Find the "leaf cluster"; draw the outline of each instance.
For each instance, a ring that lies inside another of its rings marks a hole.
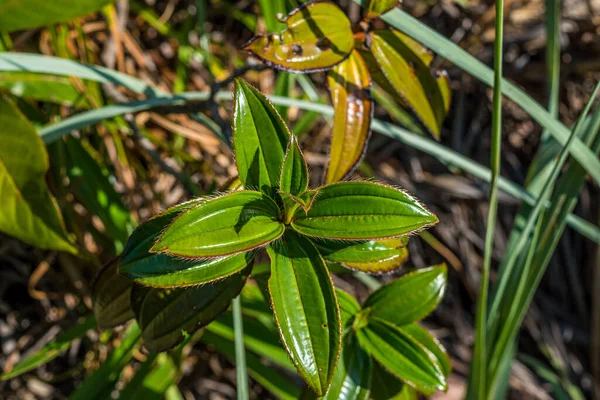
[[[338,299],[326,262],[334,262],[367,272],[386,272],[398,265],[405,256],[405,236],[437,223],[437,217],[415,198],[400,190],[380,183],[356,181],[335,183],[311,189],[306,163],[296,137],[290,132],[276,110],[260,92],[242,80],[235,80],[233,140],[241,187],[217,196],[197,198],[169,209],[139,226],[132,234],[118,263],[108,266],[98,278],[95,287],[96,310],[100,324],[106,326],[122,323],[134,315],[141,329],[144,342],[149,350],[161,351],[172,347],[183,338],[183,332],[190,333],[208,324],[228,308],[231,300],[239,294],[251,272],[256,252],[264,248],[271,260],[267,291],[282,343],[298,372],[317,395],[326,394],[334,375],[342,346],[342,321]]]

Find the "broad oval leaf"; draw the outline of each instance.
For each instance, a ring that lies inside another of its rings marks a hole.
[[[425,347],[396,327],[381,320],[370,320],[367,327],[359,329],[355,332],[361,346],[389,371],[404,382],[427,395],[431,395],[437,390],[446,390],[446,381],[443,371],[439,368],[434,355]]]
[[[369,0],[367,7],[366,19],[371,19],[376,17],[387,12],[393,8],[401,2],[398,0]]]
[[[440,136],[442,123],[449,106],[449,88],[447,79],[438,79],[433,76],[429,68],[432,58],[431,53],[417,42],[398,31],[384,30],[378,30],[370,33],[370,49],[387,82],[383,82],[381,86],[388,91],[392,88],[392,94],[400,98],[403,104],[407,105],[417,116],[423,124],[436,138]],[[374,78],[379,85],[382,75],[374,73]]]
[[[92,288],[92,295],[93,309],[98,325],[102,328],[110,328],[124,323],[134,317],[130,304],[132,281],[120,275],[117,271],[118,262],[116,260],[109,263],[100,270],[93,283]]]
[[[299,196],[307,191],[309,180],[308,168],[297,139],[295,135],[292,135],[286,153],[281,171],[280,184],[280,190],[295,196]]]
[[[338,364],[330,387],[327,394],[322,398],[328,400],[368,400],[370,397],[370,392],[372,361],[371,356],[361,348],[357,340],[354,335],[348,335],[344,341]]]
[[[384,273],[399,268],[408,256],[408,250],[404,244],[403,238],[394,238],[378,241],[344,241],[321,239],[316,239],[313,241],[318,248],[324,259],[328,262],[339,263],[348,268],[368,273]]]
[[[308,239],[288,230],[280,241],[270,244],[267,249],[271,262],[271,276],[269,280],[269,288],[272,306],[283,344],[298,372],[317,395],[325,395],[333,377],[341,346],[341,331],[340,314],[333,284],[324,262],[317,250]]]
[[[172,222],[152,248],[151,252],[160,252],[183,257],[198,258],[216,257],[234,254],[250,250],[266,244],[278,238],[283,234],[284,226],[280,221],[280,210],[276,203],[263,193],[245,190],[241,190],[205,201],[181,214]]]
[[[10,100],[6,99],[0,93],[0,119],[2,128],[0,150],[0,203],[2,207],[0,214],[0,230],[38,248],[70,252],[76,255],[78,251],[67,239],[61,215],[55,200],[48,190],[44,177],[49,167],[48,157],[44,144],[33,126]]]
[[[54,0],[50,1],[40,0],[14,0],[0,2],[0,25],[2,32],[7,32],[24,29],[66,21],[76,17],[84,15],[100,9],[115,0]]]
[[[323,238],[358,240],[368,240],[402,236],[422,229],[437,223],[437,217],[424,207],[417,199],[395,188],[378,183],[358,182],[343,182],[321,187],[309,211],[297,210],[291,223],[294,230],[305,235]]]
[[[411,337],[429,350],[435,357],[441,370],[446,378],[450,375],[452,366],[450,359],[445,349],[436,338],[435,338],[423,327],[415,323],[407,325],[398,328]]]
[[[370,308],[369,317],[382,319],[392,324],[400,326],[419,321],[435,309],[443,297],[447,283],[447,269],[444,263],[438,266],[417,270],[383,286],[368,297],[363,306],[365,309]]]
[[[190,334],[211,322],[229,307],[231,300],[241,292],[251,268],[247,268],[240,273],[231,276],[219,281],[204,285],[184,288],[160,289],[137,285],[133,286],[131,297],[131,304],[137,321],[142,331],[142,338],[146,347],[151,351],[164,351],[171,348],[184,339],[185,334]]]
[[[282,166],[287,148],[291,138],[290,132],[275,108],[265,96],[242,79],[236,79],[234,97],[233,140],[236,162],[241,183],[247,188],[261,190],[269,194],[273,194],[279,185]]]
[[[347,59],[328,72],[328,83],[333,105],[335,110],[329,160],[326,177],[326,183],[333,183],[341,180],[352,172],[365,154],[371,131],[370,126],[374,108],[370,93],[371,83],[370,75],[366,64],[357,50],[353,50]]]
[[[307,72],[319,71],[330,68],[341,62],[351,53],[354,43],[353,34],[350,21],[342,10],[332,2],[317,1],[304,4],[290,13],[284,21],[288,27],[283,32],[262,36],[257,36],[244,46],[244,50],[249,51],[272,67],[284,70]]]
[[[149,253],[148,257],[136,260],[130,263],[120,264],[119,273],[141,285],[160,288],[183,287],[209,283],[237,273],[249,266],[254,259],[255,251],[251,251],[227,256],[198,260],[181,258],[162,253]]]
[[[354,317],[357,313],[361,311],[361,307],[355,298],[346,292],[340,289],[336,289],[336,293],[338,301],[342,323],[342,327],[344,328],[352,323]]]

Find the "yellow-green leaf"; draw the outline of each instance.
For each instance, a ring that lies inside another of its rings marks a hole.
[[[49,166],[48,157],[43,142],[32,125],[20,112],[13,103],[0,95],[0,203],[2,207],[0,214],[0,230],[38,248],[65,251],[76,254],[77,250],[67,239],[60,213],[55,200],[49,192],[45,180],[45,176]]]
[[[335,112],[330,151],[330,158],[326,178],[326,183],[333,183],[341,180],[350,173],[362,158],[365,153],[370,133],[370,125],[373,112],[373,104],[370,93],[371,81],[367,66],[358,51],[354,50],[347,59],[328,72],[328,83]]]
[[[283,32],[254,37],[244,48],[273,67],[284,70],[308,72],[324,70],[332,67],[341,62],[351,53],[354,43],[353,34],[350,21],[341,9],[332,2],[317,1],[304,4],[290,13],[284,21],[287,27]]]
[[[367,10],[366,19],[371,19],[377,17],[382,14],[390,10],[399,4],[399,0],[370,0],[368,3]]]
[[[38,26],[51,24],[57,22],[62,22],[100,9],[115,0],[53,0],[49,1],[45,0],[5,0],[0,2],[0,31],[8,32],[18,30],[32,28]]]
[[[378,30],[370,33],[371,52],[388,83],[380,83],[381,75],[374,73],[374,78],[378,84],[388,91],[392,87],[395,95],[399,97],[404,104],[408,105],[427,129],[436,137],[440,136],[442,123],[449,106],[449,91],[448,80],[444,78],[439,79],[433,76],[429,68],[432,58],[431,53],[416,41],[398,31],[386,30]]]

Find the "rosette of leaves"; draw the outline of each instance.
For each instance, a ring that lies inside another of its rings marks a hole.
[[[283,32],[257,36],[243,47],[275,69],[303,73],[328,70],[328,83],[335,112],[331,142],[330,158],[326,176],[326,183],[338,182],[350,174],[363,157],[366,151],[374,105],[371,95],[371,88],[373,81],[398,104],[413,113],[424,128],[436,138],[440,136],[442,123],[450,104],[450,87],[448,77],[442,70],[433,74],[430,70],[433,57],[430,51],[414,40],[394,29],[371,29],[370,20],[394,8],[399,2],[395,0],[365,0],[364,23],[352,26],[348,18],[338,6],[329,1],[316,1],[305,3],[291,12],[281,21],[287,25]]]
[[[451,367],[449,358],[441,344],[417,323],[437,307],[443,296],[447,282],[446,266],[442,264],[410,273],[382,287],[370,295],[361,307],[351,295],[338,289],[337,293],[342,317],[343,331],[343,350],[331,385],[324,398],[329,400],[364,399],[386,400],[392,398],[417,399],[417,391],[430,396],[437,390],[445,390]]]
[[[142,224],[133,232],[118,264],[119,275],[109,274],[98,279],[98,287],[115,288],[127,298],[140,327],[145,344],[150,350],[166,350],[182,339],[182,330],[191,333],[215,319],[241,291],[250,272],[256,252],[264,248],[271,260],[268,290],[271,304],[282,343],[298,372],[316,394],[325,395],[333,377],[341,349],[341,321],[338,300],[326,263],[334,262],[367,272],[387,271],[404,256],[403,237],[437,223],[437,217],[415,198],[393,187],[373,182],[342,182],[311,189],[306,163],[296,138],[288,129],[274,107],[262,94],[239,78],[235,83],[233,141],[240,182],[243,188],[216,196],[200,198],[176,206]],[[122,301],[103,297],[99,288],[96,303],[111,311],[114,318],[104,318],[104,324],[121,323],[129,317]],[[127,294],[126,279],[134,283]]]

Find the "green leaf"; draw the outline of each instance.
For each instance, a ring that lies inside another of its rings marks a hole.
[[[371,19],[376,17],[387,12],[393,8],[401,2],[398,0],[369,0],[367,7],[366,5],[367,10],[366,19]]]
[[[444,263],[438,266],[418,270],[408,274],[403,277],[383,286],[368,297],[363,306],[365,309],[370,307],[369,318],[379,318],[398,326],[409,324],[420,320],[434,310],[443,297],[447,283],[447,269]]]
[[[429,350],[434,355],[440,369],[443,373],[445,378],[449,377],[451,370],[451,361],[446,351],[436,338],[435,338],[423,327],[414,323],[413,324],[405,325],[398,328],[399,329]]]
[[[64,332],[60,334],[53,340],[38,351],[32,354],[20,361],[10,370],[0,375],[0,382],[14,378],[34,369],[54,359],[69,348],[73,340],[83,337],[88,331],[95,328],[96,322],[94,316],[89,316],[83,319],[76,325]]]
[[[377,241],[344,241],[321,239],[312,240],[319,250],[323,258],[328,262],[339,263],[348,268],[368,273],[385,273],[399,268],[408,256],[408,250],[405,246],[405,238],[394,238]]]
[[[197,260],[187,260],[165,254],[156,254],[150,253],[148,257],[125,264],[119,265],[119,273],[141,285],[159,288],[184,287],[213,282],[234,274],[238,273],[251,264],[254,258],[255,250],[228,256]]]
[[[371,84],[370,75],[367,66],[358,51],[354,50],[347,59],[328,72],[328,84],[335,112],[330,151],[330,158],[326,176],[326,183],[333,183],[341,180],[350,174],[366,153],[367,145],[371,132],[370,127],[374,107],[370,92]]]
[[[0,155],[0,200],[3,210],[0,214],[0,230],[38,248],[64,251],[77,254],[77,249],[67,240],[62,218],[55,200],[49,192],[45,180],[45,176],[49,166],[46,150],[34,127],[20,112],[12,102],[6,99],[0,93],[0,120],[2,124]]]
[[[247,268],[242,272],[213,283],[204,285],[184,288],[164,289],[149,288],[144,286],[134,285],[132,291],[131,304],[142,333],[144,344],[150,351],[163,351],[171,348],[184,339],[184,332],[190,334],[213,321],[216,317],[227,309],[232,299],[239,294],[251,269]]]
[[[236,162],[240,179],[245,188],[262,190],[270,194],[279,186],[281,171],[287,147],[291,139],[291,135],[287,127],[270,101],[261,93],[242,79],[235,79],[235,97],[233,124],[233,140]]]
[[[26,72],[2,72],[0,75],[0,89],[4,89],[14,96],[42,101],[55,103],[80,108],[89,108],[90,106],[84,92],[77,89],[73,84],[73,78]]]
[[[314,246],[308,239],[288,230],[281,240],[268,246],[267,251],[271,259],[271,276],[269,280],[269,288],[273,310],[280,332],[282,342],[299,373],[315,393],[321,396],[325,394],[333,377],[341,346],[341,333],[340,314],[332,281],[324,262]]]
[[[434,78],[429,68],[432,58],[428,50],[415,41],[398,31],[378,30],[370,33],[371,51],[389,85],[380,85],[387,90],[390,85],[394,89],[393,93],[412,109],[427,129],[436,137],[440,136],[442,122],[446,114],[446,98],[448,94],[447,87],[444,87],[444,96],[438,85],[437,78]],[[448,82],[442,79],[439,83],[443,85]]]
[[[281,191],[288,193],[294,196],[299,196],[308,190],[309,175],[307,165],[301,150],[297,139],[295,135],[291,135],[290,142],[288,146],[281,171],[280,186]]]
[[[100,270],[93,283],[92,288],[92,296],[93,308],[98,325],[102,328],[110,328],[124,323],[134,317],[130,304],[132,281],[118,274],[117,270],[118,264],[116,260],[106,265]]]
[[[114,1],[115,0],[55,0],[51,1],[35,0],[9,0],[0,2],[0,30],[4,32],[33,28],[39,26],[52,24],[58,22],[65,22],[71,19],[93,12]]]
[[[327,393],[323,398],[329,400],[368,400],[370,396],[370,391],[372,360],[369,354],[364,351],[360,346],[354,335],[350,335],[345,338],[339,361],[330,387]]]
[[[343,182],[322,187],[308,212],[299,209],[295,214],[291,224],[294,230],[305,235],[324,238],[362,240],[386,238],[404,235],[412,233],[437,223],[438,219],[417,200],[411,196],[395,188],[381,184],[369,182]]]
[[[389,371],[404,382],[427,395],[431,395],[437,390],[446,390],[446,381],[443,373],[438,366],[435,357],[428,349],[394,326],[381,321],[372,319],[365,328],[358,329],[356,334],[361,346]]]
[[[355,315],[361,311],[361,307],[354,297],[344,291],[340,289],[336,289],[336,293],[338,301],[342,323],[342,327],[344,328],[351,324]]]
[[[263,193],[243,190],[231,193],[205,201],[186,211],[171,223],[150,251],[155,252],[161,252],[177,256],[195,258],[216,257],[234,254],[250,250],[266,244],[280,237],[284,230],[284,226],[280,221],[280,210],[276,203]]]
[[[182,212],[202,203],[206,199],[200,198],[188,202],[182,203],[152,218],[138,227],[131,236],[119,265],[119,273],[141,285],[161,288],[190,286],[214,281],[239,272],[252,262],[254,252],[241,253],[234,255],[201,260],[188,260],[161,253],[151,253],[150,249],[167,226]]]
[[[353,34],[350,21],[339,7],[331,2],[317,1],[303,4],[288,15],[283,22],[287,25],[287,29],[281,32],[263,36],[257,36],[244,46],[244,50],[249,51],[272,67],[284,70],[307,72],[320,71],[332,67],[341,62],[351,53],[354,43]]]

